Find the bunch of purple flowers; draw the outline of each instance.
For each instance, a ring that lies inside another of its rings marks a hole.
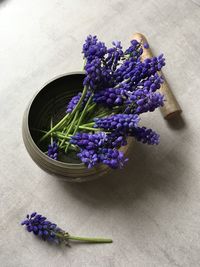
[[[162,54],[157,57],[149,58],[143,61],[140,59],[143,52],[142,44],[133,39],[129,47],[124,51],[120,41],[113,42],[111,48],[107,48],[105,44],[97,39],[97,37],[89,35],[84,43],[83,48],[85,77],[83,83],[83,91],[74,96],[68,104],[66,110],[66,114],[60,122],[45,133],[41,140],[51,136],[52,143],[48,148],[48,156],[55,160],[59,159],[59,153],[68,153],[73,150],[77,153],[77,157],[89,168],[93,167],[97,164],[102,163],[107,165],[112,168],[121,168],[127,160],[119,147],[127,145],[127,138],[133,138],[144,143],[152,145],[159,143],[159,135],[152,130],[139,126],[140,114],[153,111],[157,108],[164,105],[164,96],[158,92],[164,79],[160,76],[159,72],[165,64],[165,60]]]

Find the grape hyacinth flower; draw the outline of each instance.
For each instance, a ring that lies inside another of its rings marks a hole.
[[[159,143],[160,136],[155,132],[151,129],[147,129],[146,127],[136,127],[138,128],[134,128],[130,133],[129,131],[129,135],[135,137],[136,140],[146,144],[146,143],[150,145],[158,145]]]
[[[100,90],[100,91],[95,93],[93,97],[94,102],[99,104],[103,104],[105,106],[111,107],[115,106],[119,106],[123,105],[125,101],[127,98],[127,93],[126,89],[122,88],[106,88],[108,89]]]
[[[159,55],[161,56],[145,59],[144,63],[139,60],[135,61],[135,59],[131,58],[127,60],[116,70],[115,74],[115,78],[117,82],[120,82],[127,79],[130,85],[130,89],[132,86],[132,90],[134,90],[138,83],[142,81],[144,79],[146,79],[151,76],[156,74],[157,72],[161,70],[164,65],[165,67],[165,59],[163,58],[163,54]]]
[[[124,165],[128,160],[128,159],[124,157],[124,153],[121,151],[116,150],[118,149],[104,148],[103,149],[99,151],[99,161],[113,169],[122,168]]]
[[[107,68],[109,68],[112,72],[115,71],[121,59],[123,58],[124,54],[122,49],[121,42],[119,41],[112,41],[113,47],[108,49],[107,52],[107,56],[105,60],[105,65],[106,63]]]
[[[115,106],[119,106],[126,105],[126,113],[134,112],[138,114],[149,111],[154,111],[158,106],[163,106],[164,102],[164,98],[161,94],[156,92],[160,87],[163,82],[163,78],[156,73],[155,75],[151,76],[147,79],[138,83],[138,84],[134,91],[132,91],[128,83],[122,83],[120,88],[108,88],[95,93],[93,97],[94,102],[99,103],[97,104],[102,104],[111,108]],[[130,104],[132,108],[129,107]]]
[[[127,55],[128,53],[128,55],[136,60],[140,57],[143,52],[143,50],[140,43],[136,40],[131,40],[131,44],[129,48],[125,51],[125,55]]]
[[[62,240],[61,236],[62,237],[63,237],[64,231],[59,228],[56,224],[52,223],[46,219],[47,218],[43,216],[34,212],[30,214],[32,215],[27,215],[25,220],[21,223],[21,225],[25,225],[28,232],[32,232],[36,235],[40,236],[43,240],[55,241],[56,243],[60,243]]]
[[[108,141],[107,142],[109,143],[108,147],[113,147],[118,149],[119,148],[123,146],[127,145],[127,133],[122,132],[118,130],[119,131],[115,130],[117,131],[112,132],[109,134],[107,134],[108,138]]]
[[[75,107],[78,103],[81,97],[82,93],[81,92],[79,93],[73,97],[72,98],[68,104],[67,107],[66,113],[71,113]]]
[[[56,160],[58,159],[58,146],[57,142],[54,141],[53,143],[48,146],[48,156],[53,159]]]
[[[68,104],[67,107],[66,113],[71,113],[74,109],[78,103],[82,95],[82,94],[80,91],[78,94],[73,97],[72,98]],[[82,103],[81,104],[81,109],[83,109],[91,94],[91,92],[89,91],[87,91],[86,95]]]
[[[113,131],[119,130],[117,131],[127,132],[132,129],[138,126],[139,121],[140,119],[138,115],[136,114],[116,114],[106,117],[100,118],[96,118],[94,119],[95,123],[94,127],[97,128],[101,128],[108,131]]]
[[[29,232],[33,232],[36,235],[40,237],[45,241],[49,241],[54,242],[58,244],[64,243],[64,244],[68,245],[69,240],[80,241],[84,242],[97,243],[112,243],[112,239],[97,238],[93,238],[81,237],[73,236],[66,232],[60,228],[54,223],[51,222],[47,220],[47,218],[35,212],[32,213],[27,215],[25,220],[21,221],[21,225],[26,226],[26,230]]]
[[[107,53],[107,49],[104,43],[99,41],[98,42],[97,36],[95,36],[89,35],[85,41],[84,46],[83,44],[83,49],[82,53],[83,53],[85,58],[90,62],[94,59],[97,58],[102,59],[105,55]]]
[[[87,167],[90,168],[94,167],[97,163],[102,163],[109,166],[109,167],[113,169],[121,168],[125,165],[123,164],[129,159],[125,158],[124,157],[124,153],[113,148],[108,148],[104,147],[106,148],[99,148],[95,150],[92,150],[82,149],[80,153],[77,154],[78,156],[84,164],[86,164]]]
[[[122,65],[115,71],[114,75],[116,82],[119,83],[123,81],[124,80],[128,80],[129,78],[129,82],[131,81],[130,78],[135,77],[138,75],[139,71],[138,72],[139,66],[141,69],[142,64],[141,62],[132,57],[131,57],[122,63]]]
[[[164,82],[163,78],[157,73],[155,73],[155,74],[151,76],[146,79],[139,82],[137,86],[136,90],[139,89],[141,89],[146,90],[150,92],[154,92],[159,89],[160,89],[161,84]]]
[[[81,149],[80,153],[77,154],[78,158],[80,158],[80,159],[89,169],[93,167],[98,163],[99,163],[99,160],[98,155],[95,150],[93,150]]]
[[[70,143],[78,146],[83,149],[92,150],[97,149],[100,147],[105,145],[107,141],[107,137],[106,133],[102,132],[94,133],[96,134],[90,134],[81,132],[71,137]]]
[[[80,153],[76,154],[84,164],[89,168],[93,167],[94,166],[98,163],[103,163],[107,165],[112,168],[122,167],[127,160],[124,158],[124,154],[116,149],[120,142],[121,143],[125,142],[125,141],[121,135],[121,137],[116,135],[115,137],[112,135],[107,134],[103,132],[99,132],[94,134],[82,133],[78,133],[74,136],[71,137],[70,143],[77,145],[80,149]]]
[[[149,47],[149,45],[146,41],[143,45],[145,49],[148,49]]]
[[[162,94],[158,93],[153,93],[149,92],[146,90],[139,89],[139,90],[133,92],[130,96],[127,102],[127,104],[131,103],[130,104],[132,107],[132,103],[135,103],[134,108],[134,113],[139,114],[150,111],[151,112],[155,110],[156,108],[164,105],[164,97]],[[131,112],[128,106],[126,110],[126,114],[127,113]]]
[[[103,66],[101,61],[100,59],[96,57],[91,61],[87,62],[84,69],[85,69],[86,76],[83,82],[84,87],[85,86],[88,86],[91,90],[95,91],[96,90],[100,90],[100,89],[113,84],[113,78],[111,74],[110,76],[110,71],[107,67]]]

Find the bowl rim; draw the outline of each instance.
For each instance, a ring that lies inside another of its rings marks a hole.
[[[49,157],[43,152],[41,150],[34,141],[31,135],[30,129],[29,126],[29,120],[30,110],[33,103],[35,99],[38,95],[47,85],[56,80],[66,76],[76,75],[85,74],[85,72],[83,71],[72,71],[74,72],[70,72],[58,75],[51,79],[47,82],[43,84],[42,88],[37,91],[29,102],[25,112],[23,121],[25,121],[25,125],[29,138],[29,144],[30,142],[32,146],[36,153],[41,157],[47,161],[51,164],[58,167],[59,166],[63,168],[63,167],[69,169],[70,166],[72,168],[75,167],[79,169],[84,169],[89,171],[89,169],[83,164],[85,163],[70,163],[59,161],[54,160]],[[92,169],[99,169],[100,166],[101,165],[101,169],[105,166],[105,169],[107,169],[107,166],[103,165],[101,164],[93,167],[95,168]]]

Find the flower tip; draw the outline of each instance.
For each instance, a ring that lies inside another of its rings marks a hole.
[[[30,217],[32,218],[38,213],[35,212],[33,212]]]

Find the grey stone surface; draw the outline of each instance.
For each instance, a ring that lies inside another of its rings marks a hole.
[[[1,142],[0,179],[0,267],[47,266],[97,267],[140,266],[200,266],[200,169],[199,165],[200,155],[200,122],[199,118],[200,76],[199,44],[200,40],[200,2],[196,0],[192,1],[152,0],[148,1],[140,0],[81,1],[47,0],[40,1],[14,0],[0,1],[0,111],[1,124],[0,137]],[[157,130],[161,136],[161,144],[155,148],[135,143],[132,149],[129,162],[126,168],[95,181],[82,184],[70,184],[58,181],[38,168],[30,158],[23,145],[21,133],[21,124],[23,112],[29,100],[44,83],[56,75],[82,69],[81,45],[88,34],[96,34],[107,43],[119,38],[126,47],[133,32],[142,32],[147,36],[152,47],[156,54],[164,52],[167,64],[164,72],[184,111],[182,119],[168,123],[164,121],[159,111],[143,116],[144,124]],[[70,248],[58,248],[40,241],[23,230],[19,223],[26,213],[35,210],[41,212],[67,230],[74,234],[86,236],[99,236],[112,237],[115,243],[106,245],[74,245]]]

